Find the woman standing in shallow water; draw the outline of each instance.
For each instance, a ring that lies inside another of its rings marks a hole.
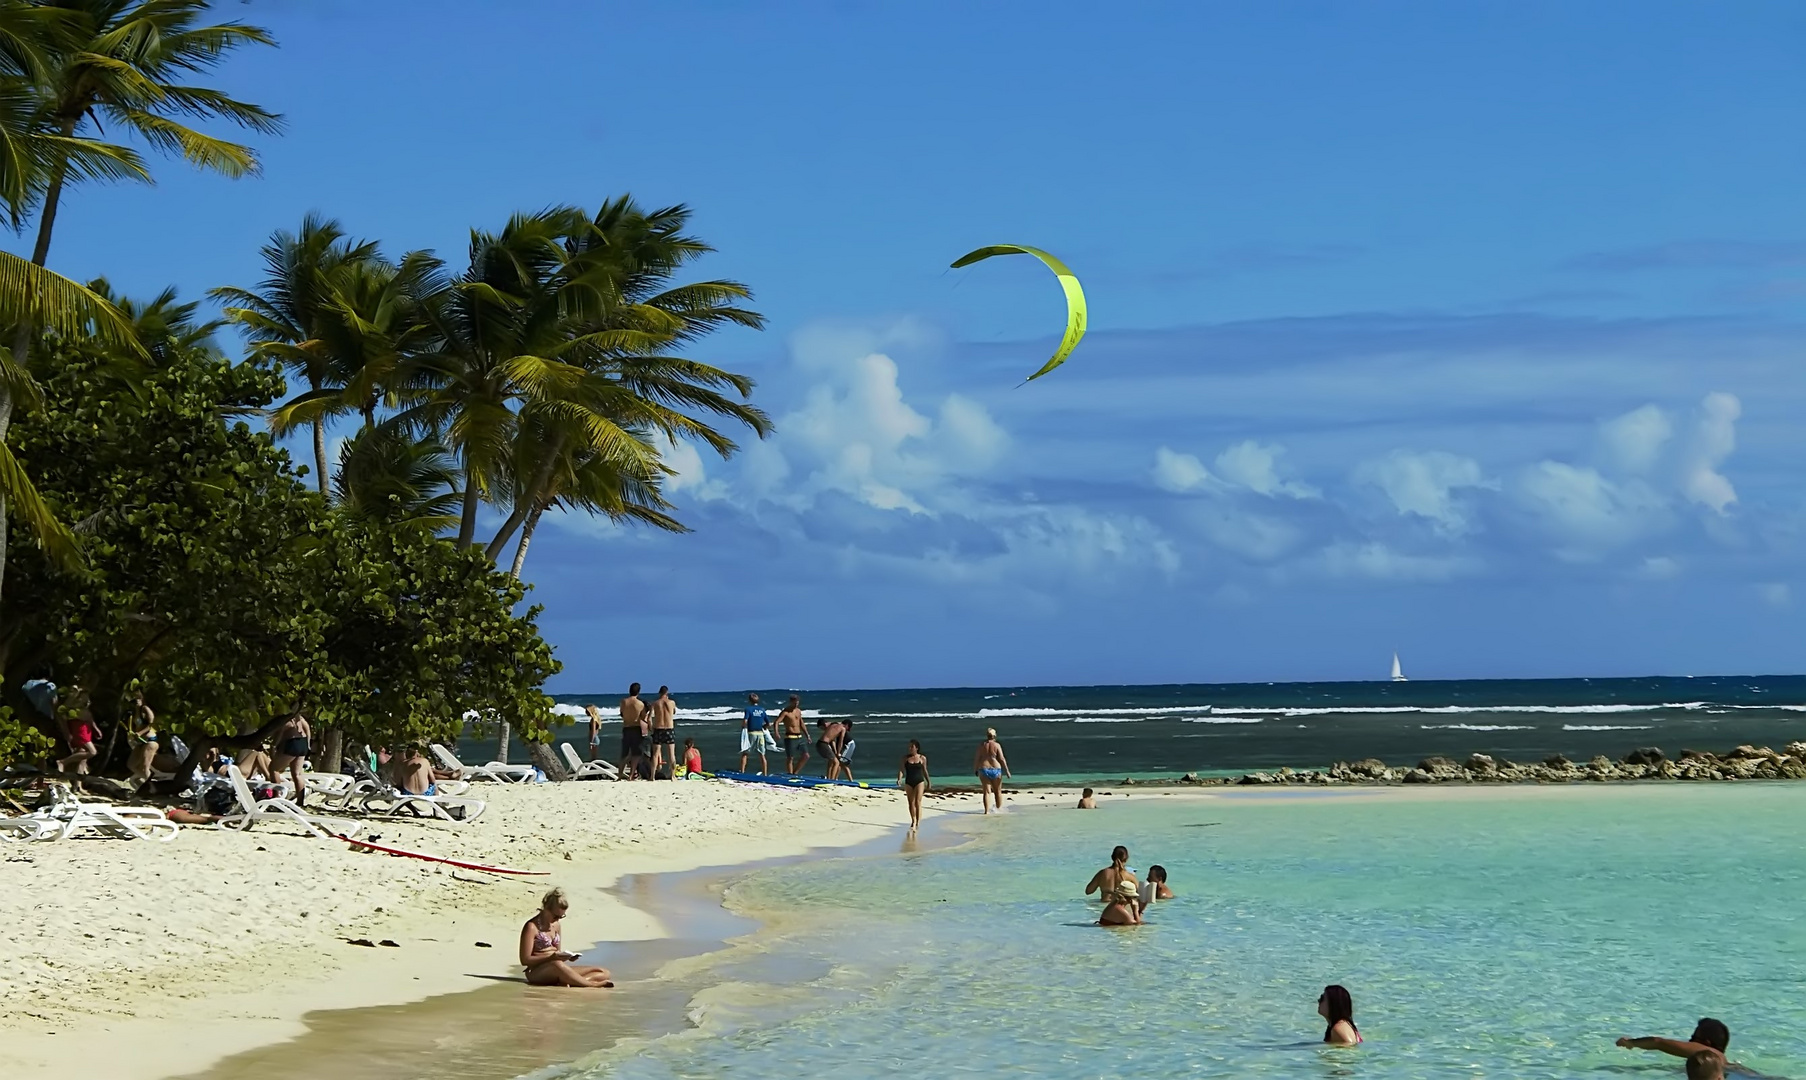
[[[980,744],[975,755],[973,767],[981,782],[981,806],[987,815],[991,808],[990,799],[994,799],[996,808],[1000,811],[1002,803],[1002,780],[1011,774],[1001,744],[997,741],[995,728],[987,728],[986,739]]]
[[[906,793],[911,831],[918,830],[921,819],[922,797],[930,783],[927,759],[922,753],[919,741],[911,739],[908,752],[901,760],[898,776],[898,783]]]
[[[561,922],[569,906],[563,890],[555,888],[543,897],[541,910],[523,925],[520,938],[519,957],[530,985],[596,988],[615,986],[607,969],[595,966],[576,966],[571,963],[579,955],[562,951]]]
[[[1333,984],[1326,987],[1318,1000],[1318,1014],[1328,1022],[1323,1042],[1330,1045],[1347,1046],[1360,1044],[1363,1040],[1352,1019],[1352,1000],[1350,992],[1344,986]]]

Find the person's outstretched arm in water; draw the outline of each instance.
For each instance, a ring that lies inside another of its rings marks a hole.
[[[1689,1040],[1679,1040],[1662,1037],[1621,1037],[1615,1042],[1618,1047],[1656,1051],[1682,1058],[1689,1058],[1702,1051],[1711,1051],[1722,1059],[1727,1049],[1730,1036],[1727,1026],[1717,1019],[1701,1018]]]

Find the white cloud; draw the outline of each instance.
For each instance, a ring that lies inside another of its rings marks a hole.
[[[1637,569],[1638,576],[1652,580],[1667,580],[1675,578],[1681,573],[1682,567],[1679,561],[1669,556],[1651,556],[1644,559]]]
[[[1283,447],[1247,440],[1226,449],[1215,458],[1217,473],[1227,481],[1268,497],[1284,497],[1296,499],[1316,499],[1322,495],[1319,490],[1301,482],[1286,480],[1279,475],[1278,460],[1284,453]]]
[[[1204,465],[1194,455],[1176,452],[1163,446],[1156,450],[1153,471],[1154,483],[1164,490],[1176,493],[1185,493],[1209,486],[1213,479]]]
[[[1340,542],[1323,549],[1316,558],[1317,569],[1333,578],[1359,578],[1399,582],[1423,582],[1444,581],[1476,572],[1481,567],[1477,559],[1456,555],[1423,555],[1400,552],[1382,543],[1372,542],[1361,544]]]
[[[1666,499],[1642,481],[1614,482],[1595,469],[1544,460],[1524,471],[1515,489],[1519,502],[1557,542],[1557,553],[1566,558],[1578,560],[1593,558],[1607,549],[1623,545],[1666,524]]]
[[[1211,501],[1198,503],[1194,515],[1199,530],[1216,546],[1256,562],[1273,562],[1295,549],[1303,538],[1301,531],[1290,523],[1268,515],[1244,511],[1237,506]]]
[[[1640,475],[1646,474],[1653,470],[1674,430],[1673,422],[1666,411],[1652,403],[1601,423],[1599,433],[1602,455],[1608,465],[1617,471]]]
[[[728,492],[724,484],[708,477],[701,454],[693,444],[684,440],[671,441],[667,439],[660,448],[661,461],[673,472],[665,478],[663,487],[667,495],[686,492],[696,498],[706,501],[725,498]]]
[[[1363,463],[1356,471],[1356,479],[1377,486],[1386,494],[1400,514],[1421,517],[1433,523],[1439,531],[1449,535],[1458,535],[1469,531],[1472,511],[1455,493],[1464,489],[1497,488],[1497,482],[1486,479],[1477,461],[1442,451],[1414,452],[1399,449],[1383,458]]]
[[[1738,398],[1728,393],[1714,392],[1706,396],[1701,402],[1690,444],[1684,453],[1681,468],[1681,489],[1686,498],[1723,515],[1727,507],[1738,500],[1730,480],[1717,470],[1735,449],[1735,425],[1741,414],[1741,405]]]
[[[1791,589],[1787,583],[1772,582],[1759,585],[1757,589],[1758,595],[1764,603],[1777,608],[1785,608],[1791,606]]]

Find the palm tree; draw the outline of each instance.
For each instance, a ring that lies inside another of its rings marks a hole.
[[[436,532],[456,526],[459,497],[455,487],[458,476],[454,460],[442,445],[430,440],[415,440],[391,424],[366,427],[344,445],[334,486],[338,508],[350,516],[400,527]]]
[[[630,401],[603,403],[612,391],[583,368],[563,360],[582,342],[571,313],[594,309],[604,302],[597,284],[566,251],[561,238],[583,225],[583,214],[566,207],[513,217],[500,233],[472,232],[468,270],[421,298],[422,350],[411,359],[408,373],[409,403],[399,418],[412,429],[439,433],[458,458],[463,498],[458,536],[459,545],[473,544],[479,502],[505,487],[523,411],[560,417],[587,447],[620,460],[655,461],[650,450],[615,415],[633,411]]]
[[[337,385],[335,378],[346,365],[334,346],[344,338],[338,325],[346,278],[381,262],[376,243],[350,241],[338,222],[308,214],[295,234],[279,230],[261,250],[266,274],[255,291],[226,287],[214,289],[210,295],[226,303],[224,317],[240,326],[251,344],[252,357],[271,360],[304,379],[312,396]],[[317,487],[324,494],[330,482],[325,433],[326,415],[311,417]]]
[[[200,25],[210,0],[43,0],[37,5],[59,16],[40,38],[50,59],[43,79],[36,84],[39,125],[67,145],[73,140],[89,141],[85,128],[99,129],[103,119],[115,131],[131,132],[162,153],[178,153],[198,167],[236,178],[257,171],[257,157],[249,147],[197,131],[182,119],[222,119],[254,132],[273,133],[280,130],[281,118],[257,105],[241,102],[213,88],[185,85],[175,80],[212,70],[234,50],[248,44],[274,45],[264,29],[237,22]],[[45,265],[62,193],[79,159],[58,151],[51,153],[32,262]]]
[[[537,460],[537,467],[523,470],[510,491],[511,512],[487,547],[491,559],[497,558],[515,531],[537,521],[546,509],[564,498],[553,478],[600,470],[655,485],[664,473],[647,466],[658,458],[656,446],[642,436],[654,432],[668,440],[697,439],[725,457],[737,448],[732,440],[693,413],[736,420],[762,437],[771,430],[764,412],[744,402],[753,385],[751,379],[663,351],[692,342],[727,324],[761,328],[763,317],[737,305],[751,293],[736,281],[709,281],[671,287],[671,276],[713,249],[683,232],[690,212],[682,205],[646,212],[625,196],[605,203],[595,216],[568,223],[563,245],[575,278],[586,283],[587,305],[573,307],[563,359],[587,372],[586,388],[595,408],[620,427],[643,437],[630,453],[612,453],[600,445],[587,445],[572,424],[547,421],[538,426],[556,429],[551,437],[541,437],[525,424],[519,430],[525,440],[513,450],[513,458]],[[611,506],[632,506],[631,498],[592,502],[598,512],[616,516]],[[523,417],[546,406],[530,401],[522,407]],[[522,542],[515,561],[517,574],[527,546]]]

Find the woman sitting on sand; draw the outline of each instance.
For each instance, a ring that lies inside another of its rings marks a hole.
[[[1098,926],[1111,926],[1140,925],[1142,921],[1138,908],[1137,895],[1137,887],[1132,878],[1124,878],[1107,896],[1107,904],[1100,916]]]
[[[1097,892],[1106,903],[1110,902],[1118,886],[1125,882],[1138,888],[1140,884],[1126,866],[1130,855],[1126,846],[1119,845],[1112,849],[1111,865],[1097,872],[1085,888],[1085,895],[1089,896]]]
[[[1320,996],[1317,1007],[1319,1015],[1328,1022],[1323,1042],[1330,1045],[1347,1046],[1360,1044],[1363,1040],[1352,1018],[1352,999],[1348,990],[1340,985],[1328,985]]]
[[[912,739],[908,745],[908,753],[901,759],[898,776],[898,784],[905,790],[912,831],[920,826],[923,795],[930,783],[927,758],[922,753],[919,741]]]
[[[556,888],[543,897],[541,910],[522,926],[518,956],[530,985],[595,988],[614,987],[610,974],[605,968],[590,966],[577,967],[572,964],[579,954],[563,952],[561,945],[561,922],[569,906],[563,890]]]

